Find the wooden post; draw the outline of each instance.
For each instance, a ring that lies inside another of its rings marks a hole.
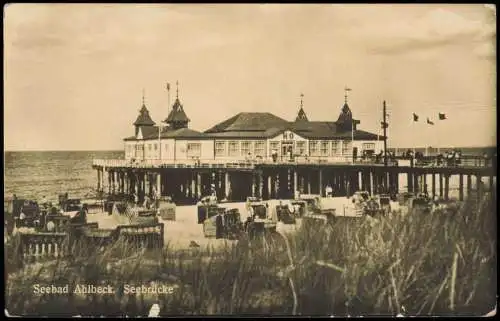
[[[308,194],[311,194],[311,171],[309,168],[307,175],[308,176],[307,181],[308,187],[307,185]]]
[[[408,171],[407,174],[407,188],[409,193],[413,193],[414,192],[413,185],[413,176],[411,171]]]
[[[111,193],[112,191],[111,175],[111,171],[109,170],[107,171],[108,181],[108,193]]]
[[[373,175],[374,176],[372,171],[370,171],[369,174],[369,179],[370,179],[369,183],[370,187],[369,191],[370,195],[373,195],[374,193],[374,179]]]
[[[446,201],[447,200],[449,199],[449,179],[450,175],[449,174],[445,174],[445,178],[444,176],[445,182],[445,193],[444,197]]]
[[[363,179],[363,174],[360,170],[358,173],[358,189],[363,190],[364,190]]]
[[[298,189],[298,176],[297,169],[294,170],[293,183],[293,193],[295,199],[296,192]]]
[[[439,176],[439,197],[442,198],[443,196],[443,174],[440,173]]]
[[[282,183],[279,176],[280,176],[278,171],[275,176],[274,187],[274,192],[276,196],[276,198],[281,198],[280,191],[281,193],[280,184]]]
[[[463,176],[461,173],[459,176],[459,200],[462,201],[464,200],[464,191]]]
[[[267,178],[267,183],[268,199],[272,199],[273,197],[273,188],[272,179],[272,175],[268,173]]]
[[[156,176],[156,193],[159,194],[161,193],[161,173],[157,173]]]
[[[261,169],[258,173],[258,178],[259,188],[258,195],[262,200],[263,198],[263,173]]]
[[[123,185],[124,185],[123,187],[124,191],[122,191],[128,195],[130,194],[129,184],[128,180],[128,176],[127,172],[123,172]]]
[[[324,196],[323,189],[323,179],[322,170],[320,167],[319,171],[318,176],[319,174],[319,194],[320,196]]]
[[[482,188],[483,190],[482,183],[482,177],[480,175],[476,175],[476,184],[477,194],[478,202],[482,201],[481,200],[482,194]]]
[[[469,197],[471,195],[472,187],[472,182],[471,175],[469,174],[467,174],[467,196]]]
[[[415,194],[419,192],[420,191],[419,187],[420,175],[419,173],[414,173],[413,176],[414,183],[413,184],[413,189]]]
[[[255,197],[256,193],[256,173],[252,172],[252,180],[251,193],[252,197]]]
[[[101,169],[98,168],[97,171],[97,190],[100,191],[101,189]]]
[[[190,177],[191,181],[190,183],[191,187],[190,189],[191,191],[191,195],[193,198],[197,198],[196,181],[196,176],[194,172],[192,172]]]
[[[432,173],[432,197],[434,198],[436,195],[436,182],[435,173]]]
[[[201,174],[202,173],[198,172],[196,174],[196,197],[199,199],[201,199],[202,195],[202,185]],[[226,199],[227,197],[227,192],[226,194]],[[227,172],[226,174],[228,174]]]

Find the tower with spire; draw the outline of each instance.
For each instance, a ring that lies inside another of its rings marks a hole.
[[[145,95],[144,90],[143,88],[142,101],[142,106],[139,112],[139,114],[136,120],[133,124],[135,127],[135,135],[137,136],[141,127],[151,127],[155,126],[155,122],[150,118],[149,112],[145,104]]]
[[[340,114],[336,122],[338,127],[343,131],[350,131],[352,128],[352,126],[356,127],[356,123],[353,119],[352,113],[350,108],[348,104],[348,92],[352,90],[351,89],[346,87],[344,90],[345,90],[345,100]],[[354,130],[356,129],[355,127]]]
[[[304,95],[302,94],[301,93],[300,108],[298,114],[295,121],[297,122],[304,121],[308,121],[307,115],[306,114],[303,108],[303,99]]]
[[[190,120],[187,116],[179,99],[179,84],[177,80],[176,85],[177,87],[176,92],[176,99],[168,116],[164,121],[165,123],[169,125],[169,128],[174,130],[183,128],[187,128]]]

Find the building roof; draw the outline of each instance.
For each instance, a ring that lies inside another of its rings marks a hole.
[[[177,129],[167,130],[168,131],[164,132],[161,134],[161,138],[186,139],[202,139],[211,138],[209,137],[203,133],[192,129],[186,128],[179,128],[181,129]]]
[[[242,132],[257,131],[265,131],[270,128],[282,128],[288,125],[288,121],[285,120],[268,112],[263,113],[261,112],[242,112],[220,123],[205,131],[205,133],[235,132],[244,131]]]
[[[145,105],[146,104],[143,104],[140,110],[140,113],[133,125],[138,126],[151,126],[155,125],[155,123],[151,118],[149,114],[149,112]]]
[[[351,132],[351,123],[358,124],[359,120],[353,119],[348,105],[344,104],[342,111],[337,121],[309,121],[302,108],[299,111],[299,115],[294,122],[290,122],[268,112],[242,112],[219,123],[202,133],[188,128],[176,128],[175,122],[185,122],[189,121],[178,99],[177,99],[169,116],[165,121],[169,122],[170,126],[161,133],[161,138],[186,139],[263,139],[275,137],[286,130],[289,130],[306,139],[350,139],[353,135],[355,140],[372,140],[383,139],[383,137],[372,133],[357,129],[355,125]],[[158,138],[158,126],[149,126],[147,127],[141,127],[144,140],[153,139]],[[137,137],[129,137],[124,140],[135,140]]]
[[[203,133],[187,128],[174,129],[170,128],[165,128],[160,134],[162,139],[169,139],[167,138],[176,139],[199,139],[210,138]],[[148,127],[141,127],[142,135],[142,139],[137,139],[136,136],[131,136],[124,139],[124,141],[145,140],[158,139],[158,126],[152,126]]]
[[[178,97],[176,99],[168,116],[164,121],[166,123],[175,123],[173,122],[182,123],[186,123],[190,121],[190,120],[187,116],[183,108],[183,106],[180,102]]]
[[[346,137],[349,138],[352,136],[351,130],[346,130],[336,122],[320,121],[309,121],[305,119],[296,120],[295,122],[289,122],[270,113],[259,113],[240,113],[216,125],[204,132],[209,136],[216,138],[269,138],[274,137],[286,130],[289,130],[307,139],[338,139]],[[378,135],[354,129],[354,135],[355,139],[362,140],[376,140]]]

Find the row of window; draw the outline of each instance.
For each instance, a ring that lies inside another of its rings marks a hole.
[[[265,156],[265,141],[215,141],[215,157],[223,157],[227,156],[232,157],[253,155],[254,156]]]
[[[352,141],[329,141],[311,140],[309,143],[309,154],[307,151],[306,141],[296,141],[293,146],[294,154],[299,155],[321,156],[325,157],[332,156],[339,156],[351,153]],[[227,156],[232,157],[253,155],[265,157],[266,153],[265,148],[265,141],[215,141],[215,157],[223,157]],[[127,145],[127,153],[132,154],[135,146],[135,151],[140,153],[144,152],[146,147],[148,151],[157,151],[158,145],[156,143],[144,145]],[[186,152],[188,157],[201,157],[201,143],[188,143]],[[270,149],[271,153],[275,152],[279,154],[287,153],[286,149],[281,150],[281,142],[277,141],[270,141]],[[363,143],[363,150],[375,150],[375,143]],[[168,146],[166,143],[163,150],[168,151]]]
[[[297,155],[323,156],[324,157],[335,156],[339,156],[345,154],[349,154],[351,150],[352,142],[348,141],[343,142],[341,141],[328,141],[311,140],[309,143],[309,153],[307,150],[306,141],[296,141],[294,148],[294,154]],[[272,152],[274,151],[278,154],[286,153],[286,147],[282,151],[280,148],[280,141],[270,141],[270,149]]]

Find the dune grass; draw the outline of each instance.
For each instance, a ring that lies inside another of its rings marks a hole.
[[[152,304],[159,303],[161,315],[240,314],[269,315],[395,315],[399,313],[407,315],[483,315],[495,308],[496,298],[496,192],[494,199],[486,198],[480,202],[466,202],[463,207],[430,215],[411,213],[404,215],[395,214],[385,218],[357,220],[341,218],[332,226],[303,226],[296,234],[287,236],[276,234],[250,241],[245,239],[222,248],[195,248],[183,251],[173,250],[168,244],[163,250],[140,251],[120,242],[105,250],[86,249],[82,244],[75,248],[71,257],[21,267],[15,255],[16,238],[12,238],[6,246],[6,270],[12,272],[6,276],[6,306],[10,314],[55,316],[68,315],[146,316]],[[116,288],[116,295],[33,295],[32,284],[50,285],[79,284],[109,284]],[[123,295],[123,284],[150,285],[155,283],[175,286],[173,294],[159,294]]]

